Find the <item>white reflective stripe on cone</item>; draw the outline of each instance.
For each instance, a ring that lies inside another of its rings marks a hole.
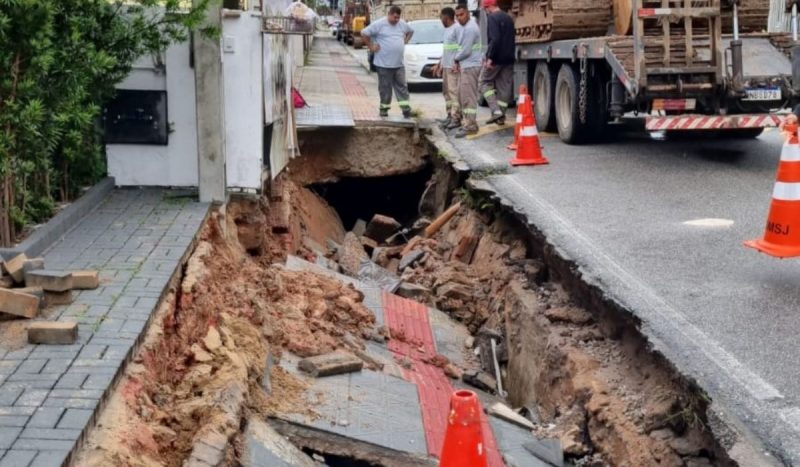
[[[800,201],[800,183],[794,183],[776,182],[773,193],[773,199],[787,201]]]
[[[800,161],[800,145],[796,144],[791,144],[787,142],[782,148],[781,157],[781,161],[792,161],[790,162]]]
[[[522,123],[523,121],[523,115],[521,114],[517,114],[516,117],[516,123]]]
[[[523,127],[520,132],[520,136],[527,136],[525,137],[537,136],[538,134],[537,128],[534,126],[526,126],[528,127]]]

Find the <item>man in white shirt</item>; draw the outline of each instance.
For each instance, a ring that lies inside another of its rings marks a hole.
[[[401,8],[392,5],[386,17],[374,22],[361,31],[361,35],[370,51],[374,53],[373,63],[377,70],[379,81],[380,107],[380,117],[387,117],[391,105],[392,89],[405,118],[411,118],[411,110],[403,60],[405,44],[410,40],[413,34],[413,30],[401,17]]]
[[[454,69],[455,65],[455,57],[459,50],[459,41],[458,37],[460,25],[455,20],[455,10],[450,7],[446,7],[441,10],[440,19],[445,29],[443,40],[443,53],[440,61],[435,70],[437,76],[442,76],[442,89],[445,100],[447,117],[441,122],[443,128],[448,126],[454,122],[460,125],[461,119],[461,114],[458,96],[459,78],[459,73]]]

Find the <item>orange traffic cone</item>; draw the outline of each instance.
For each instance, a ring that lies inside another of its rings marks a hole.
[[[515,166],[524,165],[541,165],[550,163],[542,153],[539,137],[534,115],[531,112],[523,117],[523,124],[520,133],[520,138],[515,159],[511,160],[511,165]]]
[[[510,150],[517,150],[519,142],[519,134],[522,127],[524,116],[528,113],[532,113],[531,96],[530,96],[526,85],[521,85],[520,87],[517,105],[516,121],[515,130],[514,141],[506,147]]]
[[[763,239],[747,241],[744,244],[761,252],[779,258],[800,257],[800,143],[797,132],[799,126],[795,123],[785,125],[783,130],[790,135],[782,149],[776,181],[773,193],[771,207],[766,226],[766,232]]]
[[[451,398],[447,429],[445,435],[444,444],[441,456],[440,467],[488,467],[487,456],[483,438],[480,416],[481,408],[477,396],[474,392],[466,390],[459,390],[454,393]]]

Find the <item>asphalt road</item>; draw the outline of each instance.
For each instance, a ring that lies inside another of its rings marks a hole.
[[[542,137],[549,166],[507,168],[511,152],[503,149],[511,138],[511,130],[489,134],[473,141],[451,140],[470,166],[509,171],[485,178],[501,198],[523,214],[568,258],[576,262],[587,280],[601,286],[611,298],[643,320],[643,329],[655,346],[685,373],[695,378],[714,400],[716,408],[739,420],[785,461],[800,465],[800,317],[800,260],[775,260],[743,246],[742,241],[763,236],[782,140],[776,130],[753,140],[698,138],[679,140],[657,140],[643,132],[622,134],[616,141],[588,146],[567,146],[553,135]]]

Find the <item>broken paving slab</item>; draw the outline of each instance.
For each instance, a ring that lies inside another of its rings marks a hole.
[[[401,284],[401,279],[386,269],[381,267],[367,258],[360,263],[357,278],[363,283],[369,283],[377,285],[382,289],[391,293],[395,292]]]
[[[3,267],[4,271],[8,273],[12,277],[15,282],[20,283],[24,280],[24,263],[28,258],[24,253],[20,253],[8,259],[3,262]]]
[[[245,450],[239,461],[243,467],[316,467],[317,463],[285,438],[264,421],[249,417],[245,434]]]
[[[426,456],[428,451],[417,388],[414,384],[384,373],[365,370],[359,372],[314,379],[304,393],[304,397],[320,416],[312,421],[304,414],[278,414],[277,418],[326,432],[337,434],[390,449]],[[286,352],[280,365],[288,372],[302,376],[296,368],[299,358]]]
[[[383,243],[388,238],[400,230],[402,226],[398,221],[391,217],[379,214],[375,214],[366,227],[364,234],[364,236],[369,237],[379,243]]]

